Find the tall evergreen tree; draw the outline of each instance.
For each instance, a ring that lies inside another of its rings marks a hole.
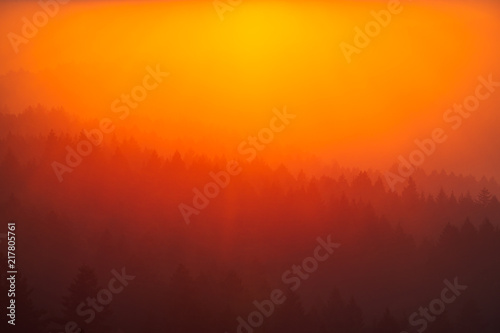
[[[178,333],[194,333],[203,330],[203,328],[199,320],[198,315],[200,311],[199,304],[197,304],[194,289],[194,282],[188,269],[182,265],[179,265],[171,277],[167,297],[169,302],[166,311],[166,322],[168,331]]]
[[[64,325],[70,321],[74,321],[82,328],[84,333],[103,333],[109,331],[110,328],[108,322],[111,315],[111,311],[109,305],[105,306],[98,305],[101,311],[95,310],[95,317],[90,317],[90,315],[85,317],[80,316],[77,312],[77,308],[84,302],[86,309],[92,307],[87,305],[88,298],[95,299],[102,288],[99,286],[98,281],[93,269],[86,265],[82,265],[78,270],[76,277],[69,288],[69,295],[64,297],[63,298],[63,317],[60,322]]]
[[[396,319],[390,312],[388,308],[387,308],[382,318],[376,324],[373,332],[375,333],[379,333],[400,332],[401,330],[401,326]]]
[[[484,188],[483,188],[478,195],[476,201],[481,207],[487,207],[490,202],[491,202],[492,198],[492,196],[488,189]]]

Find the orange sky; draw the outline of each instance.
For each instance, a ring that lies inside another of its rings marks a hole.
[[[171,75],[135,109],[129,123],[143,117],[165,120],[155,131],[170,139],[185,138],[204,141],[214,151],[232,151],[245,138],[269,124],[273,108],[285,106],[297,116],[292,125],[277,136],[266,154],[272,154],[286,145],[294,151],[312,152],[327,159],[336,158],[342,163],[386,168],[396,161],[398,155],[408,153],[414,148],[413,139],[429,136],[435,127],[445,127],[442,117],[446,109],[475,91],[478,76],[493,73],[500,78],[498,37],[500,33],[499,7],[487,2],[454,2],[402,1],[403,12],[392,17],[391,23],[348,63],[338,45],[342,42],[353,43],[355,26],[362,27],[373,19],[369,11],[386,9],[387,1],[344,2],[284,1],[253,1],[247,0],[220,19],[211,1],[99,3],[74,1],[60,7],[59,13],[15,54],[7,37],[0,40],[0,75],[21,69],[28,71],[34,76],[26,81],[8,76],[0,76],[0,98],[13,112],[37,102],[48,106],[60,106],[86,117],[109,117],[111,102],[142,81],[146,67],[159,65]],[[482,105],[480,110],[458,131],[450,133],[450,141],[428,161],[427,167],[439,167],[492,175],[499,165],[489,166],[489,147],[482,149],[483,155],[477,165],[457,169],[456,162],[477,152],[477,145],[486,146],[495,133],[499,116],[493,113],[500,103],[500,91]],[[21,32],[23,16],[30,17],[41,8],[34,2],[2,2],[0,6],[0,33]]]

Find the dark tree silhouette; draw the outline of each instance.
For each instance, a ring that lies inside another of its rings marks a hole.
[[[388,308],[387,308],[384,313],[383,317],[376,323],[373,332],[377,333],[400,332],[402,327],[401,326],[396,319],[390,312]]]
[[[477,198],[476,202],[482,207],[487,207],[491,201],[492,199],[492,195],[488,189],[484,188],[483,188],[478,195]]]
[[[76,277],[69,287],[69,295],[63,297],[63,318],[58,322],[64,325],[70,321],[77,323],[82,330],[87,333],[103,333],[109,331],[110,327],[108,323],[111,316],[110,306],[98,305],[101,311],[95,310],[93,315],[82,316],[76,311],[83,302],[86,306],[81,309],[89,309],[94,307],[87,305],[88,298],[95,299],[102,288],[98,285],[98,280],[93,270],[88,265],[82,265],[78,270]]]

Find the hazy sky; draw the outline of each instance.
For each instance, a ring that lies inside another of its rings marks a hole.
[[[0,100],[11,110],[16,112],[33,103],[63,107],[84,116],[101,117],[109,115],[111,102],[143,80],[146,66],[160,67],[171,74],[134,112],[141,116],[165,119],[165,123],[155,130],[168,137],[213,139],[214,150],[235,146],[248,135],[268,125],[274,107],[287,106],[297,117],[293,124],[276,139],[276,146],[318,154],[326,159],[335,158],[343,163],[384,169],[396,162],[399,154],[408,155],[415,147],[414,140],[428,138],[436,127],[443,128],[450,138],[426,161],[425,167],[493,175],[500,169],[498,136],[500,92],[494,93],[455,131],[442,119],[446,110],[475,92],[479,76],[500,78],[498,39],[500,35],[499,7],[492,2],[447,2],[402,1],[402,13],[391,15],[391,21],[348,61],[341,49],[341,42],[355,46],[356,26],[362,29],[374,19],[371,12],[387,9],[387,1],[344,2],[278,1],[248,1],[224,13],[222,21],[211,1],[102,3],[74,1],[60,6],[59,11],[15,52],[8,33],[22,35],[23,17],[32,18],[40,9],[36,2],[0,2],[0,9],[0,89]]]

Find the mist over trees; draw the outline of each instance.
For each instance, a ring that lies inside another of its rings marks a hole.
[[[63,111],[46,111],[42,108],[19,115],[0,114],[0,217],[4,221],[16,219],[20,270],[23,275],[17,298],[22,305],[18,319],[31,332],[64,332],[63,325],[70,320],[77,322],[84,332],[237,332],[239,316],[246,319],[255,308],[253,302],[266,300],[273,289],[280,288],[286,292],[286,298],[255,332],[371,333],[416,332],[407,322],[410,315],[440,296],[444,280],[457,278],[469,288],[426,328],[426,332],[500,332],[498,307],[500,268],[500,204],[497,197],[500,189],[495,180],[437,172],[417,171],[396,193],[389,190],[381,174],[374,171],[347,169],[334,164],[321,175],[292,171],[284,164],[273,168],[260,159],[250,164],[241,162],[243,170],[187,225],[178,207],[182,203],[192,205],[194,188],[202,189],[211,180],[209,173],[225,169],[227,158],[177,152],[175,147],[168,147],[173,153],[163,154],[158,147],[146,147],[133,138],[109,137],[59,182],[52,165],[55,160],[64,163],[67,145],[75,147],[84,134],[79,132],[84,125],[67,117]],[[88,297],[94,297],[112,276],[110,270],[124,267],[137,278],[87,325],[74,309]],[[282,273],[312,254],[316,238],[329,236],[342,246],[294,291],[282,281]],[[2,265],[0,289],[4,288],[6,270]],[[2,245],[0,256],[3,266],[6,254]]]

